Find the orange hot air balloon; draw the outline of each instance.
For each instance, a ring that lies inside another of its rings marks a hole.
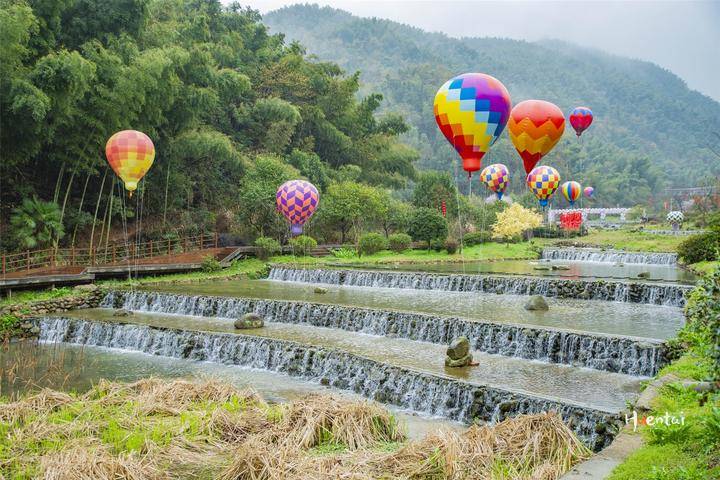
[[[123,181],[126,189],[131,197],[137,185],[153,164],[155,153],[155,148],[150,138],[142,132],[131,130],[125,130],[116,133],[109,139],[106,145],[106,157],[113,170]]]
[[[552,103],[540,100],[527,100],[517,104],[511,111],[508,126],[508,131],[513,144],[523,160],[524,168],[528,175],[542,157],[552,150],[563,135],[565,124],[565,119],[561,110]]]

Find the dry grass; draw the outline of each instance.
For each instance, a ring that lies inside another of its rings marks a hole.
[[[555,479],[589,453],[556,414],[523,415],[492,426],[474,426],[461,433],[441,430],[419,441],[408,442],[402,429],[387,409],[368,401],[350,401],[327,395],[312,395],[284,405],[268,405],[256,393],[216,381],[192,382],[182,380],[166,381],[152,378],[126,384],[103,381],[83,396],[72,396],[47,389],[16,402],[0,405],[0,418],[4,423],[0,445],[0,478],[91,479],[115,479],[153,480],[176,479],[268,480],[301,479],[305,480],[432,479]]]

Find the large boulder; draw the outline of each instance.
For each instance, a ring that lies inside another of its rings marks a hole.
[[[113,316],[120,317],[130,316],[133,315],[133,312],[128,310],[122,309],[118,309],[113,312]]]
[[[543,296],[539,295],[531,296],[524,306],[525,310],[536,311],[545,311],[549,309],[547,302]]]
[[[324,294],[328,292],[327,288],[318,286],[314,288],[314,293],[319,294]]]
[[[637,274],[637,277],[640,278],[646,279],[650,278],[650,273],[648,272],[641,272]]]
[[[446,356],[445,361],[445,366],[454,368],[470,366],[473,359],[472,354],[469,353],[464,356],[458,359],[453,359],[449,356]]]
[[[570,269],[570,267],[566,265],[552,265],[552,270],[561,271],[571,270]]]
[[[464,336],[462,336],[453,340],[448,347],[446,353],[449,358],[453,360],[461,359],[467,356],[469,352],[470,348],[470,344],[468,338]]]
[[[236,329],[247,329],[260,328],[264,326],[264,321],[262,317],[257,314],[253,313],[246,313],[235,321],[234,325]]]

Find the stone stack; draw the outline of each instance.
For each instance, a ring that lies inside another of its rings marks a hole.
[[[263,318],[259,315],[254,313],[246,313],[239,318],[235,321],[234,325],[236,329],[249,329],[260,328],[264,326],[264,322]]]
[[[470,343],[467,337],[462,336],[453,340],[448,347],[446,352],[445,365],[447,367],[460,367],[471,366],[473,358],[470,352]]]

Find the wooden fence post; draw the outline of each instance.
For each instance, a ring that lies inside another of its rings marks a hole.
[[[91,261],[91,265],[94,266],[96,258],[95,259],[96,251],[93,245],[91,245],[90,248]]]
[[[216,231],[214,234],[214,248],[218,248],[218,234]]]
[[[187,247],[187,237],[184,237],[183,242],[183,253],[187,252],[188,248]]]
[[[4,254],[2,254],[2,274],[4,275],[6,272],[6,255]]]
[[[112,263],[115,263],[116,261],[116,246],[117,245],[113,244],[112,251]]]
[[[26,271],[29,271],[30,269],[30,251],[28,250],[26,250]]]
[[[149,257],[152,258],[153,256],[153,242],[151,239],[149,242]]]
[[[75,248],[73,244],[71,247],[71,251],[70,266],[74,266],[75,264],[76,257]]]

